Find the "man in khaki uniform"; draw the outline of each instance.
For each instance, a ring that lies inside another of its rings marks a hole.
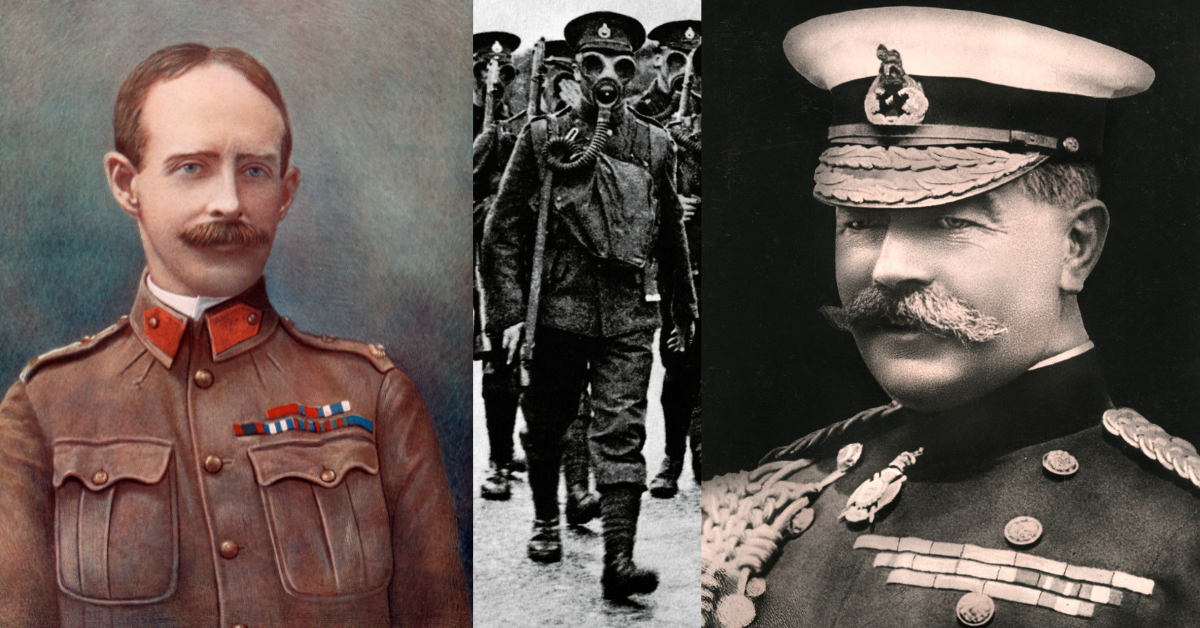
[[[272,309],[262,275],[279,221],[285,217],[299,185],[300,173],[288,165],[292,138],[286,108],[271,74],[256,60],[240,50],[184,44],[161,49],[139,64],[120,89],[114,114],[116,149],[104,158],[113,195],[138,224],[148,264],[129,315],[106,330],[31,361],[0,407],[0,624],[84,626],[467,626],[470,622],[453,512],[436,435],[417,389],[387,358],[381,346],[305,334]]]

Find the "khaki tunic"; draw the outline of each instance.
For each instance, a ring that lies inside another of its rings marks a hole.
[[[130,316],[100,334],[36,360],[7,393],[0,414],[0,625],[125,626],[467,626],[470,621],[452,506],[436,434],[415,385],[385,358],[381,347],[300,333],[271,307],[262,281],[242,295],[215,307],[198,322],[174,314],[148,292],[143,281]],[[267,421],[265,410],[290,403],[317,407],[349,400],[352,412],[373,421],[374,431],[352,426],[319,433],[294,430],[272,435],[234,436],[233,424]]]

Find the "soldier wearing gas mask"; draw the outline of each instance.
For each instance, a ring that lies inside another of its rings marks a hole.
[[[522,361],[530,380],[521,404],[528,425],[527,456],[536,517],[528,550],[534,561],[553,562],[561,559],[557,483],[562,435],[575,415],[581,392],[590,385],[593,414],[588,436],[604,525],[605,561],[602,582],[605,597],[616,600],[656,589],[657,574],[634,565],[632,558],[641,494],[646,488],[646,468],[642,453],[655,328],[662,324],[659,301],[668,301],[667,314],[680,347],[690,344],[697,312],[681,206],[674,187],[675,147],[664,130],[639,119],[624,107],[624,91],[637,70],[632,55],[645,41],[644,29],[636,20],[616,13],[600,12],[577,17],[565,27],[565,38],[575,51],[575,75],[583,96],[569,115],[535,120],[522,131],[485,227],[481,260],[486,332],[502,335],[506,357],[514,360],[523,335]]]
[[[693,57],[692,52],[701,44],[701,22],[697,20],[682,20],[662,24],[651,31],[647,37],[658,45],[658,50],[654,57],[654,66],[657,71],[651,84],[633,100],[635,109],[638,113],[665,124],[679,111],[681,94],[687,78],[689,62],[699,58],[698,54]],[[693,102],[690,107],[693,112],[699,112],[699,81],[693,81],[689,85]]]
[[[650,32],[649,38],[659,43],[660,51],[656,58],[659,75],[637,104],[637,109],[661,121],[675,140],[678,150],[677,190],[685,212],[684,221],[690,249],[690,259],[697,295],[700,291],[701,120],[699,95],[701,26],[699,21],[685,20],[662,24]],[[661,357],[666,370],[661,397],[665,427],[665,455],[658,473],[650,485],[651,495],[668,499],[678,493],[678,479],[683,469],[685,446],[691,445],[693,475],[698,485],[701,465],[700,429],[700,406],[701,384],[699,322],[697,322],[696,340],[682,352],[673,343],[673,329],[665,326],[661,338]],[[664,98],[657,85],[668,88],[671,98]]]
[[[546,75],[543,91],[543,112],[548,116],[557,117],[567,114],[573,108],[577,107],[582,96],[579,84],[574,75],[575,52],[565,40],[552,40],[545,43],[545,53]]]
[[[515,144],[515,136],[505,131],[501,123],[509,114],[505,88],[515,78],[516,70],[511,63],[512,53],[521,43],[516,35],[503,32],[486,32],[474,35],[473,71],[474,75],[473,99],[474,103],[473,200],[474,263],[478,264],[478,250],[482,237],[484,221],[500,184],[500,179]],[[480,288],[477,280],[473,293],[474,319],[474,356],[483,361],[483,393],[490,450],[489,471],[481,487],[481,496],[488,499],[506,500],[511,496],[511,465],[513,457],[513,437],[519,393],[515,372],[500,349],[500,337],[489,338],[484,334],[480,308]]]

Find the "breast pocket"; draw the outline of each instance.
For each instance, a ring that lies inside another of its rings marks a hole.
[[[54,443],[55,524],[59,588],[73,597],[95,604],[151,604],[168,598],[176,588],[178,568],[178,539],[177,502],[171,443],[154,439],[125,439],[106,441],[64,439]]]
[[[294,596],[320,598],[365,596],[379,592],[388,584],[392,570],[392,551],[388,513],[379,474],[378,456],[373,441],[355,436],[341,436],[322,441],[280,443],[257,446],[248,451],[260,489],[281,580],[286,591]]]

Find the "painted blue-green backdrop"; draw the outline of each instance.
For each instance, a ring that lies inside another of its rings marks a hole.
[[[266,274],[274,305],[304,330],[385,344],[392,359],[416,382],[436,423],[458,511],[460,541],[470,583],[471,528],[470,437],[471,348],[469,179],[470,135],[470,73],[463,70],[471,33],[470,3],[463,0],[204,1],[122,0],[39,1],[0,0],[0,380],[9,385],[29,358],[102,329],[128,311],[144,261],[134,221],[121,211],[107,189],[101,158],[113,145],[111,118],[114,99],[123,78],[142,59],[162,46],[187,41],[239,47],[258,57],[274,74],[289,106],[295,139],[292,161],[303,173],[298,197],[280,232]]]

